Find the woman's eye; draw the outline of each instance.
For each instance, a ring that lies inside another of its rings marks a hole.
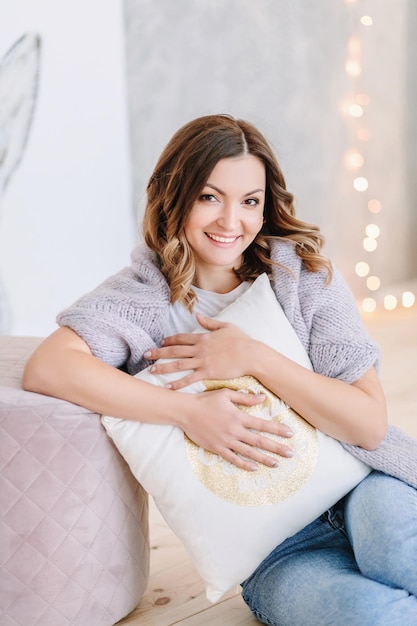
[[[199,199],[201,200],[199,201],[205,201],[212,202],[216,201],[216,197],[214,195],[210,194],[202,194]]]
[[[245,200],[245,203],[250,206],[255,206],[259,205],[259,201],[260,202],[258,198],[249,198]]]

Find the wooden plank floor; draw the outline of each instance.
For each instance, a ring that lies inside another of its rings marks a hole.
[[[148,588],[137,609],[117,624],[127,626],[170,626],[178,623],[187,626],[256,626],[259,622],[250,613],[240,596],[239,590],[231,592],[219,603],[212,605],[205,598],[203,585],[183,547],[170,530],[151,501],[150,507],[151,561],[150,578]],[[412,309],[374,315],[365,319],[371,335],[380,346],[382,350],[381,378],[386,392],[391,422],[399,426],[417,438],[417,309]]]
[[[151,499],[150,504],[151,559],[151,571],[148,589],[136,610],[118,624],[134,626],[169,626],[173,624],[185,624],[189,626],[213,625],[250,626],[260,623],[252,617],[237,591],[228,594],[225,599],[214,605],[210,604],[204,596],[204,587],[183,546],[168,528]]]

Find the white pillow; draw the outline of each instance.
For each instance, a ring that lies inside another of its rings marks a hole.
[[[337,441],[315,429],[251,377],[247,376],[230,381],[201,381],[182,390],[186,392],[199,392],[218,386],[228,386],[248,392],[263,391],[267,396],[261,407],[252,407],[249,412],[264,418],[284,421],[294,431],[294,436],[284,442],[293,447],[295,454],[292,458],[279,458],[279,466],[275,468],[260,467],[256,472],[242,471],[216,455],[195,446],[178,427],[142,423],[103,416],[102,423],[137,479],[154,499],[162,515],[175,534],[182,540],[206,586],[206,596],[212,602],[216,602],[231,588],[244,581],[275,546],[310,523],[359,483],[370,471],[369,467],[351,456]],[[218,315],[217,319],[234,323],[252,337],[264,342],[311,370],[309,358],[276,299],[266,275],[262,275],[237,300]],[[136,377],[162,387],[185,374],[153,375],[145,369]]]

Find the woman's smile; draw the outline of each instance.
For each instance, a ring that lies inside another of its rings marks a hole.
[[[215,242],[215,243],[224,244],[232,244],[236,242],[236,241],[239,237],[239,235],[233,236],[224,236],[206,232],[206,234],[208,238]]]

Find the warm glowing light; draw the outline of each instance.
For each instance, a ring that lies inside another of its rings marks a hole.
[[[359,55],[361,51],[361,43],[359,39],[355,37],[351,37],[348,42],[348,52],[352,55]]]
[[[371,136],[371,135],[370,131],[366,128],[361,128],[357,130],[357,136],[360,141],[362,141],[366,142],[370,140]]]
[[[368,187],[368,181],[366,178],[362,177],[358,177],[354,179],[353,184],[354,189],[361,192],[365,191]]]
[[[352,169],[361,167],[364,163],[364,157],[358,152],[348,152],[345,156],[345,162],[346,166]]]
[[[416,299],[415,294],[409,291],[407,291],[402,293],[402,305],[407,308],[412,307],[415,303]]]
[[[377,247],[377,241],[373,238],[368,237],[363,239],[363,247],[366,251],[371,252],[375,251]]]
[[[360,76],[362,72],[362,67],[359,61],[349,60],[345,63],[345,70],[348,75],[354,77]]]
[[[362,308],[365,312],[369,313],[375,311],[376,307],[376,301],[372,298],[365,298],[362,302]]]
[[[374,291],[378,290],[380,286],[381,282],[380,279],[376,276],[369,276],[367,279],[366,283],[369,290]]]
[[[356,101],[359,105],[364,106],[368,105],[370,101],[369,95],[361,93],[363,94],[357,94],[355,98]]]
[[[362,75],[364,68],[362,64],[362,39],[353,35],[347,42],[347,56],[345,60],[345,73],[354,79]],[[370,98],[367,93],[354,93],[352,99],[344,104],[344,114],[352,118],[362,118],[365,113],[364,107],[369,106]],[[392,294],[384,295],[383,305],[386,310],[391,311],[397,308],[400,299],[404,307],[413,307],[417,300],[417,294],[410,291],[404,291],[398,298]],[[381,280],[378,276],[370,275],[370,265],[364,261],[358,261],[355,265],[355,271],[356,275],[366,280],[367,289],[372,292],[378,291],[381,287]],[[361,168],[365,163],[366,155],[365,146],[361,147],[354,147],[345,153],[344,158],[345,167],[352,172]],[[365,236],[362,241],[363,249],[367,252],[374,252],[378,247],[378,239],[381,233],[380,227],[373,222],[365,225]],[[372,137],[370,130],[365,126],[366,121],[355,122],[362,127],[351,129],[359,142],[369,142]],[[359,192],[365,192],[369,187],[369,180],[362,176],[356,176],[353,172],[353,188]],[[367,207],[369,212],[374,215],[380,214],[383,204],[375,197],[367,201]],[[371,297],[363,299],[361,305],[364,312],[371,313],[377,309],[377,300]],[[359,23],[365,27],[374,25],[371,15],[362,15]],[[346,4],[352,5],[357,4],[358,0],[345,0]],[[369,217],[370,220],[377,219]],[[363,170],[356,173],[363,173]]]
[[[364,262],[358,262],[355,266],[355,271],[358,276],[363,277],[367,276],[370,270],[368,263]]]
[[[368,203],[368,210],[372,213],[376,214],[380,212],[382,207],[381,202],[375,199],[371,199]]]
[[[371,238],[377,238],[380,234],[380,228],[375,224],[368,224],[366,227],[365,231],[367,236]]]
[[[354,4],[358,1],[356,0],[346,0],[344,1],[348,4]]]
[[[362,116],[363,114],[363,107],[358,104],[352,104],[349,108],[349,112],[352,117],[356,117],[358,118]]]
[[[384,298],[384,305],[385,309],[390,310],[394,310],[397,306],[397,298],[393,295],[386,295]]]

